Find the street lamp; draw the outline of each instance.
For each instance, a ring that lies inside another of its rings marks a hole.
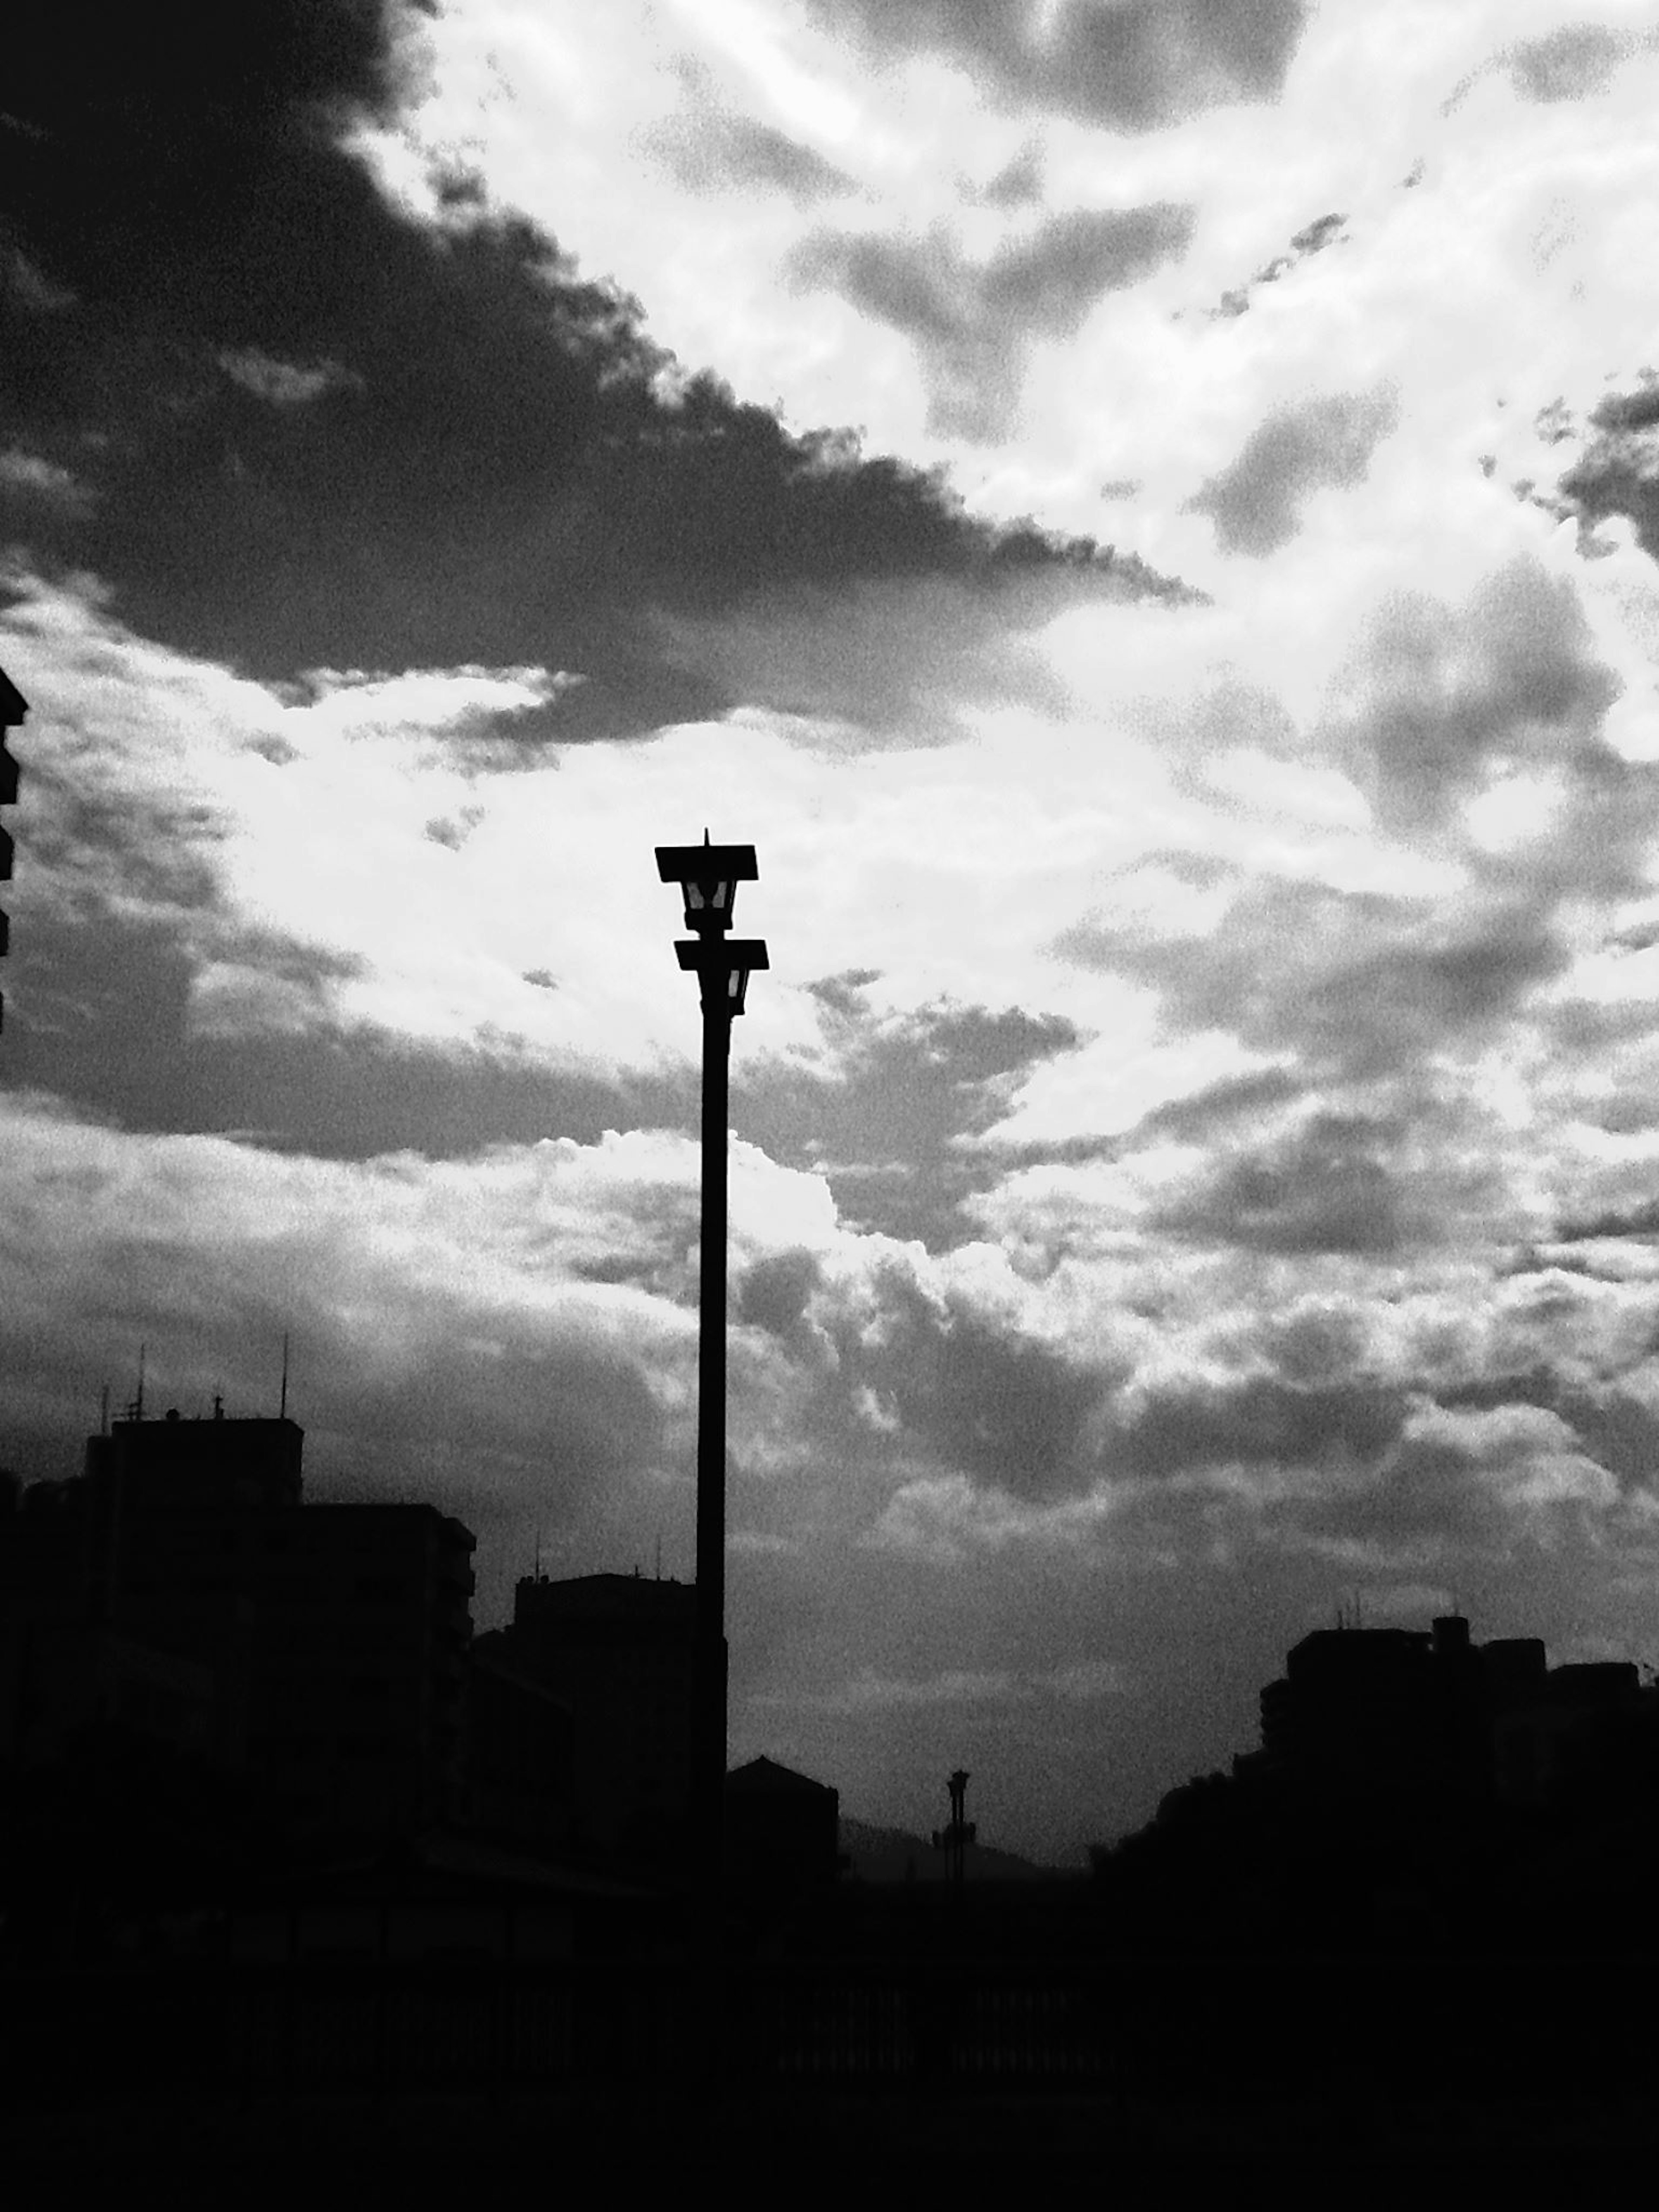
[[[717,1933],[722,1872],[724,1789],[726,1759],[726,1651],[724,1628],[726,1449],[726,1254],[727,1225],[728,1066],[732,1019],[744,1012],[749,975],[769,965],[764,942],[729,938],[738,883],[759,878],[752,846],[712,846],[706,832],[702,846],[656,848],[659,877],[682,887],[686,926],[696,936],[675,945],[680,968],[698,975],[703,1020],[695,1614],[692,1698],[691,1798],[694,1848],[701,1863],[699,1888],[711,1915],[710,1936]]]

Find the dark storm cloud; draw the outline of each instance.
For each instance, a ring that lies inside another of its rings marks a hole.
[[[742,1322],[762,1328],[781,1339],[787,1339],[798,1326],[822,1277],[818,1261],[811,1251],[798,1249],[773,1254],[752,1263],[744,1272],[738,1287],[737,1314]]]
[[[1630,1237],[1646,1240],[1659,1235],[1659,1197],[1626,1208],[1603,1212],[1591,1217],[1563,1220],[1555,1232],[1560,1242],[1570,1243]]]
[[[297,1373],[304,1378],[306,1424],[316,1432],[349,1436],[352,1488],[377,1494],[419,1492],[475,1528],[503,1518],[562,1525],[605,1504],[606,1490],[635,1479],[661,1455],[663,1419],[641,1367],[620,1354],[574,1345],[547,1346],[529,1331],[483,1358],[458,1334],[468,1316],[458,1307],[454,1341],[434,1328],[417,1365],[392,1382],[366,1376],[340,1352],[337,1334],[294,1341]],[[319,1486],[337,1496],[345,1488],[338,1478]]]
[[[1339,949],[1324,972],[1304,975],[1305,994],[1298,1003],[1286,999],[1264,1024],[1263,1041],[1278,1027],[1279,1042],[1311,1046],[1355,1076],[1379,1075],[1449,1043],[1477,1038],[1510,1017],[1533,988],[1563,973],[1570,963],[1569,949],[1531,913],[1504,907],[1434,912],[1416,927],[1377,930],[1366,945],[1364,926],[1369,900],[1360,899],[1354,939]]]
[[[1224,1088],[1218,1103],[1269,1106],[1323,1076],[1368,1080],[1395,1073],[1441,1049],[1482,1038],[1514,1013],[1533,987],[1565,971],[1570,950],[1533,907],[1510,897],[1458,907],[1371,893],[1346,893],[1320,884],[1270,878],[1243,884],[1201,949],[1187,939],[1151,940],[1127,928],[1083,923],[1063,933],[1054,948],[1066,958],[1158,985],[1168,1027],[1194,1033],[1224,1028],[1255,1050],[1296,1054],[1296,1076],[1266,1072],[1242,1079],[1240,1095]],[[1152,1126],[1162,1128],[1176,1109],[1159,1109]]]
[[[1093,1437],[1097,1412],[1126,1370],[1079,1362],[962,1297],[931,1298],[903,1268],[895,1266],[880,1272],[875,1280],[876,1316],[830,1322],[840,1357],[835,1385],[839,1394],[869,1388],[896,1413],[908,1452],[1020,1499],[1047,1501],[1086,1491],[1094,1474]]]
[[[835,1053],[835,1080],[819,1081],[793,1071],[756,1074],[733,1111],[741,1133],[781,1164],[824,1172],[844,1220],[937,1249],[959,1243],[967,1226],[961,1202],[1005,1171],[1006,1162],[961,1150],[954,1140],[979,1133],[1004,1115],[1025,1073],[1048,1058],[1075,1049],[1081,1036],[1063,1016],[935,1005],[884,1023],[869,1017],[855,976],[825,979],[815,987]]]
[[[1042,195],[1042,159],[1040,143],[1033,141],[1000,170],[983,187],[967,195],[982,204],[1004,208],[1013,208],[1037,203]]]
[[[1315,1300],[1267,1321],[1261,1336],[1261,1349],[1285,1382],[1304,1389],[1342,1382],[1363,1369],[1370,1340],[1365,1314],[1356,1306],[1340,1302]]]
[[[1471,1223],[1483,1239],[1510,1198],[1504,1166],[1487,1157],[1490,1136],[1467,1101],[1438,1099],[1427,1080],[1392,1110],[1318,1110],[1291,1131],[1223,1147],[1188,1185],[1152,1218],[1156,1227],[1197,1243],[1279,1255],[1334,1254],[1378,1260],[1429,1249],[1468,1233]]]
[[[1522,1528],[1546,1516],[1559,1523],[1617,1504],[1617,1480],[1585,1449],[1583,1441],[1559,1413],[1529,1403],[1503,1401],[1477,1413],[1421,1405],[1369,1480],[1335,1486],[1316,1502],[1303,1502],[1280,1516],[1297,1540],[1407,1548],[1420,1558],[1450,1549],[1500,1555]]]
[[[854,180],[828,159],[770,125],[727,109],[714,74],[692,54],[676,55],[671,65],[685,94],[685,107],[642,132],[642,142],[687,190],[700,193],[749,186],[781,191],[800,205],[854,191]]]
[[[1168,1136],[1178,1142],[1191,1143],[1213,1137],[1239,1120],[1286,1103],[1302,1095],[1303,1084],[1286,1070],[1273,1068],[1238,1077],[1223,1079],[1185,1097],[1167,1102],[1146,1116],[1138,1126],[1137,1133],[1143,1137]]]
[[[252,1141],[325,1159],[364,1159],[410,1150],[434,1158],[467,1157],[489,1142],[532,1143],[553,1134],[595,1144],[607,1127],[690,1126],[696,1120],[695,1075],[604,1079],[485,1050],[424,1051],[359,1030],[342,1037],[326,1018],[330,994],[352,964],[313,945],[256,944],[245,935],[230,946],[284,1003],[264,1007],[272,1026],[261,1034],[217,1024],[194,990],[203,956],[167,923],[135,923],[91,903],[69,921],[37,912],[15,933],[7,988],[27,1016],[6,1025],[6,1072],[9,1085],[92,1102],[131,1131],[242,1132]]]
[[[1406,1218],[1408,1199],[1393,1164],[1401,1132],[1377,1116],[1322,1113],[1290,1139],[1227,1163],[1196,1193],[1154,1216],[1155,1226],[1176,1235],[1279,1253],[1337,1252],[1378,1256],[1394,1253],[1413,1237]]]
[[[1640,48],[1656,43],[1651,32],[1644,38],[1595,24],[1566,25],[1540,38],[1519,44],[1505,56],[1515,87],[1525,98],[1536,102],[1551,103],[1584,98],[1606,90],[1620,62]]]
[[[649,143],[684,186],[698,192],[750,185],[781,191],[799,204],[810,204],[828,197],[842,197],[854,189],[854,180],[826,158],[773,126],[749,118],[722,112],[701,112],[674,118],[649,133]]]
[[[1036,337],[1066,336],[1078,330],[1098,299],[1139,281],[1185,250],[1194,226],[1192,208],[1159,202],[1124,210],[1078,210],[1046,218],[1028,237],[1006,241],[982,264],[968,263],[942,231],[921,240],[826,233],[807,242],[794,258],[798,282],[834,288],[861,311],[900,331],[918,345],[930,388],[930,426],[941,433],[982,441],[1004,434],[1014,415],[1024,349]]]
[[[1386,830],[1401,835],[1435,826],[1479,786],[1491,764],[1565,768],[1573,779],[1577,819],[1563,826],[1552,840],[1551,866],[1571,866],[1581,875],[1576,889],[1629,872],[1631,835],[1642,835],[1642,775],[1620,760],[1601,735],[1601,720],[1620,691],[1619,681],[1596,657],[1594,640],[1570,580],[1522,559],[1487,580],[1458,611],[1421,599],[1398,602],[1380,619],[1356,688],[1355,711],[1343,745]]]
[[[1587,1454],[1628,1488],[1651,1485],[1659,1468],[1659,1416],[1640,1399],[1610,1382],[1594,1392],[1567,1385],[1552,1402],[1553,1407],[1575,1431]]]
[[[1042,653],[1026,641],[1069,597],[1158,598],[1174,606],[1200,596],[1108,547],[1091,557],[1086,572],[1053,562],[1020,580],[1008,573],[997,587],[994,616],[981,586],[940,577],[852,585],[837,590],[757,589],[738,610],[710,618],[659,616],[656,627],[661,658],[729,696],[764,702],[799,722],[783,726],[802,742],[848,751],[866,746],[949,743],[962,736],[963,708],[1019,703],[1058,718],[1068,709],[1068,696]]]
[[[1293,1517],[1297,1531],[1305,1539],[1394,1545],[1466,1543],[1486,1552],[1502,1543],[1507,1516],[1476,1458],[1468,1451],[1442,1439],[1426,1438],[1405,1442],[1392,1457],[1385,1478],[1358,1489],[1297,1506]]]
[[[880,979],[880,971],[871,969],[850,969],[834,976],[818,979],[805,986],[810,994],[834,1012],[850,1017],[867,1012],[867,1001],[864,995],[866,987]]]
[[[1274,283],[1297,267],[1300,262],[1340,240],[1346,217],[1338,211],[1323,215],[1292,236],[1288,252],[1277,256],[1255,272],[1247,283],[1224,294],[1217,307],[1209,312],[1213,319],[1231,319],[1247,313],[1255,290]]]
[[[1395,1384],[1358,1375],[1302,1387],[1278,1376],[1256,1375],[1235,1380],[1169,1385],[1149,1395],[1126,1413],[1106,1452],[1115,1471],[1156,1480],[1235,1464],[1309,1469],[1335,1462],[1376,1465],[1399,1436],[1412,1403],[1408,1393]]]
[[[1221,550],[1259,558],[1290,542],[1298,532],[1300,504],[1309,493],[1323,487],[1353,484],[1364,479],[1375,447],[1394,425],[1396,415],[1392,398],[1364,398],[1337,395],[1276,413],[1253,432],[1233,464],[1206,483],[1186,504],[1186,510],[1212,515]]]
[[[650,617],[658,610],[708,617],[791,584],[831,594],[856,580],[951,576],[981,592],[988,619],[1001,583],[1059,565],[1079,588],[1093,550],[975,524],[932,475],[863,456],[846,434],[797,437],[708,377],[686,380],[643,334],[635,302],[590,282],[528,221],[489,210],[477,185],[454,180],[435,226],[392,209],[340,137],[356,118],[393,115],[400,86],[379,0],[262,0],[248,9],[176,8],[166,37],[142,11],[100,15],[94,36],[74,8],[46,11],[9,58],[0,189],[9,234],[0,350],[9,443],[33,465],[68,472],[80,501],[20,501],[9,524],[37,562],[93,571],[113,586],[121,617],[144,633],[276,680],[307,668],[538,663],[587,675],[561,714],[562,734],[629,729],[733,703],[708,672],[664,661]]]
[[[812,0],[816,14],[833,27],[849,23],[877,53],[935,52],[966,69],[991,93],[1011,104],[1042,108],[1127,131],[1152,129],[1223,101],[1272,99],[1280,88],[1306,13],[1301,0],[1066,0],[1042,24],[1031,0]]]
[[[1659,375],[1647,369],[1635,390],[1609,396],[1590,414],[1589,434],[1578,459],[1561,476],[1557,489],[1569,512],[1589,526],[1612,514],[1624,515],[1633,523],[1638,541],[1651,557],[1659,558]]]
[[[1659,427],[1659,379],[1650,378],[1634,392],[1610,396],[1594,410],[1589,420],[1600,429],[1635,431]]]

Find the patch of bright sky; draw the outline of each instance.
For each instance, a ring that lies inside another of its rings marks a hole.
[[[1466,393],[1472,362],[1509,377],[1604,356],[1614,291],[1629,297],[1644,262],[1620,242],[1647,230],[1650,57],[1637,56],[1589,102],[1526,103],[1505,70],[1487,72],[1449,116],[1441,112],[1450,88],[1504,48],[1562,24],[1559,4],[1429,6],[1420,0],[1312,15],[1279,102],[1223,106],[1170,129],[1127,137],[985,101],[964,72],[922,59],[873,70],[793,6],[712,0],[668,8],[618,7],[549,24],[544,10],[497,0],[464,0],[432,27],[434,93],[413,126],[417,141],[468,151],[501,198],[541,216],[591,275],[612,275],[647,304],[653,331],[690,363],[713,365],[747,398],[779,398],[794,422],[857,422],[878,446],[932,459],[950,453],[924,429],[925,395],[908,343],[824,294],[799,295],[787,273],[790,249],[823,223],[912,239],[941,222],[971,259],[1052,213],[1170,198],[1196,204],[1200,224],[1187,258],[1097,313],[1080,343],[1040,349],[1019,437],[992,455],[959,454],[963,485],[1079,527],[1098,520],[1097,483],[1115,474],[1173,473],[1186,493],[1234,450],[1253,359],[1294,374],[1295,356],[1349,389],[1386,364],[1420,363],[1431,389],[1449,352]],[[653,148],[652,126],[686,106],[686,60],[705,71],[708,99],[798,139],[855,179],[855,195],[806,208],[751,185],[690,197]],[[1345,211],[1354,235],[1256,292],[1248,316],[1214,323],[1206,313],[1322,214]],[[1046,169],[1039,210],[975,206],[974,191],[1034,142]],[[1552,304],[1536,283],[1540,252],[1578,312],[1540,352],[1534,340]],[[1402,182],[1420,156],[1428,168],[1413,190]],[[1285,353],[1287,316],[1303,327]]]
[[[1165,833],[1163,770],[1148,747],[1125,741],[1110,805],[1069,732],[1031,721],[980,743],[874,757],[857,775],[746,720],[671,730],[647,744],[550,748],[538,769],[499,776],[470,772],[466,742],[485,709],[509,714],[541,700],[548,686],[524,671],[411,672],[388,685],[325,689],[312,704],[282,704],[258,686],[132,639],[70,594],[46,592],[11,619],[6,662],[27,693],[53,701],[54,722],[78,731],[80,789],[100,789],[109,801],[185,810],[180,840],[216,878],[226,925],[320,948],[357,970],[338,986],[337,1015],[435,1042],[518,1034],[529,1048],[623,1066],[696,1049],[672,942],[682,927],[674,895],[657,880],[650,844],[694,836],[704,823],[757,842],[765,872],[738,915],[746,932],[771,934],[775,969],[754,995],[744,1040],[751,1051],[816,1049],[817,1015],[801,987],[820,973],[876,966],[897,1006],[945,994],[1002,1004],[1042,999],[1040,945],[1073,918],[1098,870]],[[1042,801],[1014,767],[1042,750]],[[552,973],[552,991],[525,980],[531,970]]]

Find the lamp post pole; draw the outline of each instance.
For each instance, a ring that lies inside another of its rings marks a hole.
[[[729,938],[737,884],[759,875],[753,847],[712,847],[706,833],[702,847],[656,848],[660,878],[680,884],[691,940],[676,944],[679,965],[699,977],[703,1026],[699,1271],[699,1326],[694,1642],[690,1742],[690,1808],[696,1889],[705,1916],[705,1941],[718,1948],[723,1924],[724,1798],[727,1720],[727,1661],[724,1620],[726,1501],[728,1079],[732,1022],[743,1012],[749,974],[769,964],[764,943]]]
[[[732,1020],[709,977],[703,994],[695,1599],[692,1757],[692,1812],[696,1849],[702,1863],[698,1887],[718,1927],[722,1890],[724,1790],[727,1744],[727,1653],[724,1620],[725,1587],[726,1384],[726,1278],[729,1060]]]

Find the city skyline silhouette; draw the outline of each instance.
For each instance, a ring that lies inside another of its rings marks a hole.
[[[87,1438],[81,1475],[26,1486],[6,1473],[0,1571],[4,1627],[3,1750],[12,1777],[97,1771],[101,1742],[186,1762],[258,1795],[273,1863],[323,1863],[344,1844],[385,1848],[435,1830],[465,1829],[696,1897],[693,1841],[695,1585],[640,1571],[520,1577],[508,1622],[483,1630],[472,1620],[472,1532],[416,1498],[345,1505],[304,1498],[303,1430],[292,1419],[145,1417],[140,1401]],[[1652,1668],[1628,1660],[1552,1663],[1540,1638],[1474,1638],[1465,1615],[1440,1615],[1425,1630],[1364,1625],[1357,1607],[1338,1607],[1334,1624],[1304,1634],[1259,1695],[1259,1739],[1234,1751],[1229,1771],[1182,1778],[1123,1853],[1102,1840],[1088,1854],[1094,1873],[1138,1862],[1164,1833],[1192,1833],[1228,1804],[1234,1820],[1261,1821],[1265,1806],[1293,1827],[1338,1817],[1379,1829],[1430,1814],[1430,1857],[1441,1830],[1492,1819],[1524,1839],[1563,1817],[1659,1808],[1659,1687]],[[978,1829],[965,1818],[966,1770],[949,1776],[950,1820],[928,1841],[889,1831],[914,1862],[935,1854],[943,1878],[959,1884]],[[839,1791],[762,1754],[726,1768],[745,1800],[839,1799]],[[763,1887],[769,1845],[740,1826],[730,1851]],[[833,1811],[813,1880],[854,1869],[835,1857]]]
[[[702,2130],[735,2100],[781,2143],[859,2098],[858,2141],[915,2148],[944,2112],[960,2113],[952,2155],[1005,2157],[1035,2129],[1052,2149],[1083,2103],[1127,2143],[1182,2115],[1188,2159],[1302,2143],[1389,2115],[1382,2155],[1492,2157],[1543,2126],[1559,2148],[1632,2148],[1650,2113],[1640,2039],[1622,2004],[1659,1830],[1659,1687],[1632,1662],[1550,1665],[1539,1638],[1475,1639],[1461,1613],[1414,1632],[1345,1619],[1302,1637],[1261,1694],[1261,1743],[1165,1794],[1154,1820],[1066,1878],[988,1849],[967,1814],[968,1771],[948,1775],[950,1820],[927,1843],[842,1820],[836,1785],[761,1755],[729,1769],[711,1855],[695,1710],[696,1589],[656,1575],[525,1576],[506,1627],[471,1633],[471,1532],[417,1500],[342,1505],[304,1498],[302,1430],[292,1419],[143,1419],[137,1408],[87,1438],[82,1476],[0,1492],[0,2073],[20,2110],[77,2116],[74,2164],[85,2173],[152,2117],[182,2108],[194,2157],[276,2100],[305,2139],[317,2100],[391,2172],[412,2140],[390,2118],[411,2093],[487,2100],[487,2124],[457,2106],[433,2154],[476,2133],[499,2149],[520,2114],[561,2098],[666,2097]],[[1549,2022],[1572,2019],[1520,2118],[1513,2096]],[[1355,1986],[1333,2017],[1332,1979]]]

